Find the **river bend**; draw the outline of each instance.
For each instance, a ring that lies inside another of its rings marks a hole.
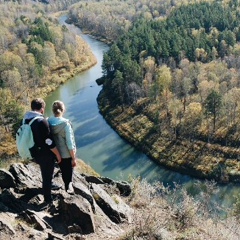
[[[196,180],[188,176],[177,173],[166,169],[154,163],[147,156],[135,149],[124,140],[120,138],[116,132],[107,124],[99,112],[96,99],[101,89],[96,83],[96,79],[102,76],[101,64],[103,57],[103,53],[109,49],[107,45],[94,39],[87,35],[84,35],[77,27],[65,23],[66,16],[60,17],[60,23],[66,25],[70,31],[82,36],[84,40],[88,43],[97,59],[98,63],[90,69],[79,74],[62,85],[55,91],[46,98],[47,107],[46,108],[46,116],[50,116],[52,102],[58,99],[65,103],[67,110],[65,116],[71,120],[74,129],[77,147],[77,157],[84,160],[88,164],[97,172],[101,175],[117,180],[128,180],[130,176],[135,177],[139,176],[148,180],[149,182],[160,181],[165,185],[173,186],[176,182],[193,193]],[[239,185],[230,184],[226,186],[220,186],[219,192],[213,196],[214,200],[225,206],[230,206],[234,200],[234,196],[240,194]]]

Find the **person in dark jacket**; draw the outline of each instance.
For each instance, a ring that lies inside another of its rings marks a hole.
[[[56,100],[52,106],[52,110],[54,115],[48,119],[50,126],[51,131],[53,135],[56,145],[59,151],[62,158],[61,162],[59,164],[62,174],[62,178],[65,185],[65,189],[69,194],[73,194],[74,192],[72,181],[73,169],[76,165],[76,147],[74,135],[73,131],[72,126],[69,120],[63,117],[63,115],[65,112],[65,106],[63,102]]]
[[[24,121],[28,124],[35,116],[41,116],[32,123],[31,127],[35,144],[34,156],[34,160],[39,164],[41,172],[42,180],[42,184],[44,199],[44,203],[48,203],[52,202],[51,190],[52,186],[52,181],[55,163],[56,159],[59,164],[62,159],[59,152],[56,147],[55,143],[51,134],[48,122],[43,116],[45,109],[45,104],[44,100],[40,98],[32,99],[31,106],[31,111],[26,112],[24,116]]]

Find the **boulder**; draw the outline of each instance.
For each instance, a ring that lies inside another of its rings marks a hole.
[[[76,231],[74,232],[85,234],[89,234],[95,232],[94,218],[91,206],[89,202],[84,198],[80,196],[76,197],[74,196],[67,199],[68,198],[62,198],[60,199],[59,208],[59,213],[61,214],[63,221],[67,224],[70,229],[71,227],[71,232]]]
[[[38,213],[34,211],[27,209],[27,210],[20,213],[17,218],[23,220],[28,223],[32,225],[34,229],[41,231],[43,231],[47,229],[48,228],[52,229],[51,228],[47,223],[47,222],[42,219],[41,214]]]
[[[31,162],[33,163],[27,164],[15,163],[11,165],[9,170],[14,177],[16,182],[18,186],[18,188],[41,188],[42,183],[41,179],[41,175],[39,166],[35,163]]]
[[[90,191],[87,186],[87,182],[82,178],[81,178],[76,179],[75,177],[74,185],[73,185],[75,193],[81,196],[87,200],[91,205],[91,207],[94,214],[95,212],[96,204],[92,195]]]
[[[115,185],[117,185],[116,186],[120,192],[121,195],[124,196],[129,196],[131,193],[131,188],[130,184],[124,181],[120,182],[121,181],[115,181],[111,179],[106,177],[102,177],[88,176],[84,175],[85,180],[90,183],[100,184]]]
[[[43,203],[41,174],[39,166],[32,162],[28,164],[18,163],[12,164],[8,170],[0,170],[0,239],[6,239],[10,236],[14,239],[60,239],[85,239],[85,236],[97,236],[96,239],[115,239],[124,234],[124,231],[119,223],[131,222],[132,211],[130,207],[126,205],[121,195],[128,195],[131,190],[128,184],[123,182],[117,182],[108,178],[100,178],[92,176],[85,176],[75,171],[73,180],[74,194],[69,194],[63,189],[52,191],[53,198],[53,202],[49,204]],[[54,175],[54,182],[58,183],[62,183],[61,174],[57,168],[58,173]]]
[[[112,221],[116,223],[120,223],[126,220],[128,221],[131,219],[128,219],[129,213],[131,212],[130,208],[127,208],[125,203],[122,201],[118,201],[120,200],[113,197],[115,196],[112,197],[102,188],[98,185],[96,184],[92,184],[92,188],[91,191],[93,196],[95,200],[98,205],[103,211],[111,220]]]
[[[125,182],[118,182],[116,183],[118,190],[119,188],[120,193],[122,196],[126,196],[126,197],[130,195],[131,193],[131,187],[129,183]]]

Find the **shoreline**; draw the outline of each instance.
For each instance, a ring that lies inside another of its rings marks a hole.
[[[139,113],[132,107],[125,107],[124,110],[120,107],[111,107],[103,92],[100,93],[97,99],[100,112],[106,121],[114,130],[117,134],[136,148],[148,156],[151,160],[164,167],[170,170],[199,179],[206,180],[213,180],[220,184],[235,183],[240,183],[240,170],[238,162],[238,156],[240,156],[240,150],[236,147],[228,147],[217,144],[212,144],[198,140],[199,141],[191,141],[187,139],[169,139],[163,136],[160,136],[154,129],[154,124],[143,112]]]

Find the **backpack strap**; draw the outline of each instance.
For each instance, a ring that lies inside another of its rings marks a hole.
[[[43,120],[43,116],[38,116],[34,117],[29,123],[29,125],[30,127],[32,123],[37,119],[41,119],[42,118]]]

